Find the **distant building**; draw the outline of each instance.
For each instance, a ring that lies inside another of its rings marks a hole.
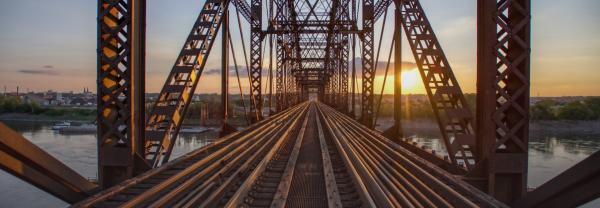
[[[88,105],[88,103],[89,101],[83,98],[76,98],[72,99],[69,103],[71,105],[76,105],[81,106]]]
[[[38,96],[34,94],[29,94],[24,98],[24,102],[30,104],[35,102],[36,103],[40,105],[47,105],[48,103],[46,99],[42,97]]]

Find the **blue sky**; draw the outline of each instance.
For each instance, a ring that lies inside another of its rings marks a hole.
[[[45,91],[51,89],[58,91],[81,91],[84,85],[95,91],[96,71],[97,2],[74,0],[32,0],[28,1],[0,1],[0,53],[0,87],[6,86],[9,91],[15,91],[18,85],[23,92],[26,88],[35,91]],[[531,95],[538,96],[586,95],[600,95],[600,68],[596,62],[600,59],[600,0],[532,0],[532,20]],[[204,2],[187,0],[173,1],[148,0],[147,51],[147,92],[159,92]],[[422,0],[423,6],[464,92],[475,92],[476,62],[476,1],[464,1]],[[203,74],[197,93],[219,92],[220,80],[217,74]],[[393,18],[391,5],[379,61],[386,61],[392,34]],[[244,65],[236,17],[231,15],[231,24],[238,65]],[[206,70],[220,69],[220,39],[209,56]],[[403,45],[403,61],[414,61],[405,39]],[[244,34],[248,45],[249,27],[242,18]],[[238,93],[237,80],[230,80],[231,92]],[[405,92],[422,93],[422,83]],[[376,79],[376,92],[381,89],[381,77]],[[391,80],[386,83],[386,92],[391,92]],[[382,21],[376,25],[378,38]],[[247,94],[247,80],[241,80]]]

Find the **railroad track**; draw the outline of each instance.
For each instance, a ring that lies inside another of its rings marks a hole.
[[[123,183],[120,189],[113,189],[76,205],[74,207],[507,207],[432,164],[421,159],[375,132],[370,130],[330,107],[317,102],[305,102],[245,130],[227,137],[165,165],[162,169],[136,180]],[[105,193],[114,193],[109,196]]]
[[[331,147],[327,141],[331,142],[331,138],[326,136],[319,120],[315,103],[311,105],[309,113],[303,117],[303,124],[294,130],[292,136],[285,141],[286,145],[277,152],[264,169],[257,169],[253,175],[231,197],[226,199],[227,203],[220,204],[226,207],[361,207],[362,203],[360,197],[340,156],[336,149]]]
[[[349,157],[372,197],[376,206],[382,207],[503,207],[507,206],[462,181],[432,164],[424,160],[375,132],[368,129],[328,106],[318,103],[319,110],[324,121],[334,137],[338,148],[350,153]]]
[[[224,177],[231,176],[231,172],[241,172],[245,170],[265,154],[259,154],[269,150],[278,140],[277,136],[286,134],[289,126],[297,120],[296,118],[306,110],[308,103],[304,103],[281,113],[277,116],[260,122],[246,130],[232,134],[202,148],[169,163],[149,173],[124,182],[110,189],[72,206],[75,207],[137,207],[168,206],[175,205],[173,201],[180,201],[191,194],[198,194],[198,190],[203,193],[208,193],[210,189],[220,184]]]

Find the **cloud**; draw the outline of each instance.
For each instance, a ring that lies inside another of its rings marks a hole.
[[[51,65],[48,65],[44,66],[44,68],[55,68],[55,67]]]
[[[33,74],[37,74],[54,75],[59,75],[59,73],[54,71],[38,70],[19,70],[18,72],[22,73]]]
[[[201,73],[208,75],[215,74],[219,74],[220,76],[221,72],[221,69],[209,69],[211,70],[204,71]]]

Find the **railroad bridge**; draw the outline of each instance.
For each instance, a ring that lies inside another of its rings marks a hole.
[[[146,0],[98,0],[97,66],[98,102],[98,155],[99,185],[93,184],[7,127],[1,124],[0,151],[2,169],[77,207],[406,207],[575,207],[596,199],[600,194],[600,153],[595,153],[535,190],[527,188],[530,58],[531,0],[477,0],[477,106],[469,106],[423,8],[418,0],[270,0],[206,0],[150,112],[146,116],[145,85],[145,74]],[[222,92],[221,109],[228,109],[229,60],[233,59],[240,92],[243,96],[239,70],[248,73],[250,101],[244,108],[248,128],[240,131],[228,124],[228,110],[221,110],[220,139],[175,159],[169,158],[216,39],[221,39]],[[394,75],[394,126],[384,131],[375,130],[380,107],[374,81],[381,48],[390,52],[388,59],[401,60],[402,37],[407,39],[435,114],[448,154],[442,155],[403,139],[401,116],[401,63],[390,69]],[[235,53],[229,27],[239,27],[243,51]],[[394,29],[392,45],[381,46],[385,25]],[[361,71],[355,69],[357,54],[360,58]],[[250,25],[250,31],[242,31],[242,22]],[[382,21],[382,28],[376,28],[376,21]],[[237,22],[230,22],[230,16],[236,16]]]

